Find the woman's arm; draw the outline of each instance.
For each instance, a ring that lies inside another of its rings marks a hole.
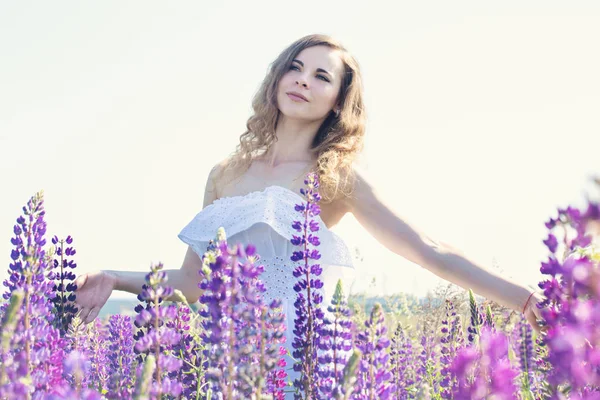
[[[445,243],[436,241],[406,222],[386,204],[382,201],[366,178],[365,174],[355,168],[356,175],[354,195],[348,200],[350,210],[362,226],[374,236],[377,240],[391,251],[427,269],[436,275],[465,289],[471,288],[474,292],[511,309],[521,312],[532,290],[525,285],[504,277],[475,263],[467,258],[458,250]]]
[[[200,275],[192,276],[183,269],[172,269],[163,271],[167,273],[167,281],[165,285],[181,291],[188,303],[195,303],[201,295],[201,291],[197,286],[200,281]],[[105,272],[114,277],[115,281],[114,290],[124,291],[135,294],[141,293],[142,285],[146,283],[145,276],[150,272],[138,271],[127,271],[105,270]],[[174,295],[164,300],[169,301],[182,301],[177,295],[173,294]],[[186,261],[188,257],[190,251],[195,254],[188,246],[188,254],[186,254]]]

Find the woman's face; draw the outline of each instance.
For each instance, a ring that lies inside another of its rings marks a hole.
[[[296,56],[289,68],[280,79],[277,92],[277,102],[279,110],[288,118],[312,121],[324,120],[336,106],[337,98],[341,85],[344,68],[337,51],[326,46],[313,46],[302,51]],[[305,97],[306,101],[289,95],[290,92],[296,92]]]

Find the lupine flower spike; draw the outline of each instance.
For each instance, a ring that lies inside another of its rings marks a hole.
[[[73,271],[77,266],[76,262],[71,258],[77,253],[75,249],[72,245],[73,239],[70,235],[64,240],[59,240],[57,236],[52,237],[52,242],[56,247],[55,257],[52,261],[51,267],[52,271],[48,275],[48,279],[56,281],[53,287],[56,296],[52,300],[54,306],[53,313],[55,314],[54,325],[61,331],[61,336],[65,335],[73,317],[78,310],[74,302],[76,299],[75,291],[77,286],[72,282],[77,278]],[[65,243],[70,246],[65,248]]]
[[[590,201],[585,212],[572,207],[558,210],[558,217],[545,223],[550,232],[544,243],[550,252],[548,261],[542,264],[540,271],[550,277],[540,284],[546,298],[538,307],[549,306],[542,311],[542,316],[547,326],[547,332],[542,342],[547,348],[547,361],[552,367],[547,377],[548,389],[552,394],[553,398],[568,395],[572,398],[593,398],[591,392],[597,393],[600,386],[600,332],[597,328],[600,324],[600,258],[597,248],[592,244],[592,236],[588,234],[588,225],[600,221],[600,205]]]
[[[223,228],[218,231],[218,251],[208,251],[214,256],[206,255],[215,262],[208,262],[209,272],[199,285],[204,291],[199,301],[205,306],[200,314],[203,319],[203,339],[209,346],[206,352],[210,364],[206,375],[208,380],[212,382],[212,390],[225,399],[244,398],[257,398],[270,391],[276,398],[280,390],[267,383],[268,373],[279,366],[280,346],[284,337],[285,325],[280,301],[276,300],[265,306],[262,301],[262,294],[266,290],[259,277],[264,270],[264,265],[254,265],[256,250],[253,245],[228,247]]]
[[[321,365],[319,387],[323,397],[330,397],[335,387],[340,385],[343,377],[343,372],[346,365],[352,349],[352,322],[350,319],[350,310],[345,299],[343,290],[342,281],[338,280],[335,291],[330,304],[327,309],[329,313],[324,319],[322,326],[318,328],[319,341],[318,348],[325,352],[318,357]],[[335,391],[339,396],[344,394],[342,387]]]
[[[181,383],[173,381],[168,374],[182,368],[182,361],[173,355],[172,348],[180,341],[180,333],[166,326],[165,321],[174,319],[177,312],[176,305],[165,306],[161,304],[165,299],[170,297],[173,293],[172,287],[164,285],[168,279],[166,272],[162,271],[163,264],[151,265],[151,272],[146,275],[146,282],[137,298],[142,302],[146,302],[146,308],[141,305],[135,308],[138,313],[134,323],[139,329],[134,337],[135,341],[134,350],[142,364],[149,354],[154,354],[155,363],[152,386],[150,390],[152,395],[159,397],[163,395],[179,396],[182,390]],[[140,376],[142,372],[138,370],[136,375]]]
[[[8,325],[6,329],[12,333],[9,339],[3,328],[0,326],[3,342],[0,364],[2,364],[2,373],[0,384],[0,398],[31,398],[33,392],[50,394],[63,382],[62,363],[56,361],[64,359],[65,343],[61,338],[59,330],[53,327],[52,300],[55,294],[52,288],[53,284],[46,276],[52,253],[44,250],[46,229],[43,192],[38,192],[23,208],[24,216],[20,216],[13,230],[14,236],[10,241],[15,247],[11,253],[12,262],[9,266],[9,279],[3,282],[7,290],[2,297],[8,301],[0,306],[0,318],[6,313],[12,293],[18,291],[23,297],[21,307],[11,310],[10,318],[5,319]]]
[[[317,203],[322,199],[318,192],[319,184],[317,175],[311,172],[304,181],[307,188],[299,190],[308,202],[295,205],[295,210],[303,214],[305,221],[294,221],[292,227],[303,236],[293,236],[291,243],[296,246],[300,246],[303,250],[295,251],[290,260],[303,263],[294,269],[293,276],[298,279],[294,286],[297,296],[294,304],[296,311],[293,346],[294,350],[292,355],[297,361],[293,367],[295,372],[300,372],[300,377],[294,380],[294,386],[297,390],[295,394],[295,399],[314,399],[318,393],[317,379],[319,375],[317,331],[323,322],[324,315],[321,305],[323,298],[321,290],[323,283],[318,277],[322,274],[322,267],[317,263],[309,265],[310,260],[319,260],[321,255],[317,249],[310,250],[310,246],[320,246],[319,237],[313,233],[319,231],[319,223],[310,217],[320,215],[320,209]]]
[[[356,390],[351,398],[356,400],[371,399],[392,399],[396,390],[395,386],[392,382],[392,376],[387,349],[390,345],[390,341],[387,337],[383,309],[379,303],[375,303],[370,315],[369,320],[365,323],[366,329],[357,336],[357,347],[363,355],[360,364],[356,386]]]

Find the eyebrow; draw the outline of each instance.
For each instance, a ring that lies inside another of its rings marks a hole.
[[[321,68],[317,68],[317,72],[323,72],[330,75],[330,76],[334,76],[331,73],[326,70]],[[300,64],[303,68],[304,67],[304,63],[301,61],[297,59],[295,59],[291,62],[296,62]]]

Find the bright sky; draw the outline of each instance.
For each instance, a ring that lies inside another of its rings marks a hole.
[[[589,178],[600,173],[597,154],[600,147],[600,54],[597,50],[600,33],[600,7],[596,1],[465,2],[429,1],[361,2],[343,1],[133,2],[1,2],[0,9],[0,181],[3,187],[0,212],[0,254],[5,255],[0,277],[4,281],[10,259],[12,228],[28,199],[37,191],[44,189],[48,242],[53,235],[74,237],[79,273],[100,269],[149,270],[151,263],[162,261],[168,269],[180,268],[187,246],[176,236],[202,207],[204,187],[210,167],[233,150],[251,112],[251,99],[275,57],[294,40],[311,33],[328,33],[341,41],[358,59],[363,72],[368,120],[364,165],[382,196],[405,219],[423,231],[459,248],[472,260],[491,269],[496,264],[507,275],[533,286],[542,277],[538,268],[546,256],[544,223],[560,207],[583,204],[585,194],[598,195]],[[349,214],[335,229],[353,250],[357,246],[365,261],[357,263],[359,277],[352,291],[386,294],[404,291],[422,295],[440,281],[435,275],[383,247]]]

